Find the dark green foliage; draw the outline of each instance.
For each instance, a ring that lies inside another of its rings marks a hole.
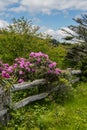
[[[75,44],[72,48],[71,47],[67,54],[66,59],[68,59],[68,64],[72,67],[77,68],[75,67],[79,66],[79,63],[80,65],[82,60],[86,55],[87,57],[87,16],[85,13],[84,16],[83,14],[81,18],[72,19],[78,24],[76,26],[72,25],[69,26],[69,29],[74,32],[72,34],[69,30],[69,33],[67,30],[63,30],[68,34],[70,35],[65,38],[67,40],[69,40],[75,39],[79,42],[76,46]]]
[[[53,46],[57,47],[60,43],[59,41],[55,39],[51,39],[51,42]]]
[[[66,60],[68,61],[68,65],[75,68],[79,67],[79,63],[80,65],[82,60],[87,54],[87,51],[84,45],[83,45],[75,44],[77,45],[73,45],[68,51],[65,59]]]
[[[66,76],[68,76],[68,75],[65,76],[66,77],[66,78],[62,78],[64,77],[63,75],[61,78],[60,76],[60,81],[59,82],[57,91],[54,93],[53,97],[57,103],[59,103],[63,105],[65,103],[72,100],[74,95],[73,94],[73,90],[74,90],[70,82],[68,81],[71,79],[67,79],[67,77]],[[69,78],[70,78],[71,77],[69,77]]]
[[[83,58],[80,65],[80,68],[82,72],[81,78],[83,81],[87,81],[87,56]]]
[[[72,40],[74,38],[72,36],[68,36],[63,39],[67,40]]]
[[[76,69],[80,69],[82,72],[80,76],[80,79],[86,81],[87,81],[86,76],[87,78],[87,48],[84,46],[86,45],[80,44],[81,45],[77,44],[75,45],[73,45],[72,48],[69,49],[67,54],[65,58],[66,63],[67,67],[75,68]]]

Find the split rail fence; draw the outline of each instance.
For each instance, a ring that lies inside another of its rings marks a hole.
[[[9,91],[5,92],[3,88],[5,87],[1,86],[0,87],[0,122],[1,124],[5,124],[9,121],[10,117],[10,113],[9,112],[11,106],[13,109],[17,109],[23,107],[28,104],[32,102],[46,98],[48,96],[53,92],[58,90],[59,86],[53,87],[52,86],[47,88],[51,88],[42,93],[30,96],[15,103],[13,103],[11,99],[12,99],[11,94],[12,96],[12,93],[23,90],[32,89],[36,87],[41,86],[41,85],[46,86],[48,82],[46,79],[38,79],[40,80],[35,80],[31,82],[28,82],[19,84],[15,84],[11,87]],[[76,70],[68,69],[69,70],[65,70],[68,71],[70,73],[70,77],[71,76],[75,74],[81,74],[81,71],[80,70]],[[76,79],[69,81],[73,83],[80,81],[79,80],[78,76]]]

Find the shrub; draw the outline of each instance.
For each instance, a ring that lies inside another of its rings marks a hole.
[[[53,96],[56,102],[61,103],[59,104],[63,104],[67,101],[71,101],[72,100],[74,95],[73,96],[74,92],[73,90],[74,90],[71,85],[71,84],[67,79],[62,77],[61,79],[60,77],[60,82],[59,82],[57,91],[55,92]]]
[[[31,81],[35,79],[41,78],[45,78],[51,81],[51,80],[53,81],[57,79],[58,80],[59,75],[61,71],[59,68],[56,68],[57,63],[50,60],[47,54],[45,54],[41,52],[31,52],[28,59],[24,58],[16,58],[14,63],[10,66],[9,64],[2,64],[4,63],[0,62],[0,69],[2,77],[8,78],[16,76],[18,79],[18,81],[19,83],[30,80]]]

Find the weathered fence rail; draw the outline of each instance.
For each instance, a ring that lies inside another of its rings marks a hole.
[[[28,98],[22,99],[22,100],[15,103],[12,103],[11,98],[11,93],[19,91],[29,89],[33,89],[31,88],[37,87],[41,85],[45,85],[43,86],[47,85],[48,81],[45,79],[38,79],[40,80],[35,80],[31,82],[29,82],[18,84],[14,84],[10,89],[8,92],[5,92],[2,86],[0,88],[0,121],[2,124],[6,124],[8,122],[9,118],[9,112],[8,114],[9,109],[8,106],[11,107],[12,105],[13,109],[17,109],[23,107],[31,102],[32,102],[46,98],[50,93],[51,95],[51,92],[56,91],[58,90],[59,86],[54,87],[50,87],[52,88],[48,90],[43,93],[37,94],[32,96],[26,97]],[[69,68],[70,69],[65,70],[69,72],[70,76],[74,75],[81,74],[81,71],[79,70],[73,70]],[[74,78],[72,81],[69,81],[73,83],[80,81],[79,80],[78,76],[75,80]]]
[[[12,88],[9,90],[12,92],[23,90],[32,88],[39,85],[43,85],[47,83],[47,80],[45,79],[38,79],[40,80],[31,81],[33,82],[28,82],[21,84],[14,84]]]

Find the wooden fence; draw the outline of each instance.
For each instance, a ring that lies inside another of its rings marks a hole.
[[[0,121],[2,124],[6,124],[9,120],[10,116],[9,115],[9,111],[10,109],[8,108],[12,107],[13,109],[17,109],[23,107],[31,102],[32,102],[46,98],[46,97],[54,91],[57,91],[59,87],[60,86],[52,87],[50,84],[50,87],[48,86],[49,89],[42,93],[27,97],[28,98],[22,99],[22,100],[15,103],[12,103],[11,97],[11,93],[12,93],[23,90],[30,89],[37,87],[42,85],[45,86],[49,83],[48,82],[46,79],[38,79],[40,80],[35,80],[31,82],[28,82],[19,84],[15,84],[11,87],[9,91],[5,92],[3,87],[1,85],[0,88]],[[73,70],[68,68],[67,71],[68,71],[70,76],[74,75],[75,74],[79,74],[82,72],[79,70]],[[78,82],[79,80],[79,78],[77,78],[73,80],[70,79],[70,82],[75,83],[73,82]]]

